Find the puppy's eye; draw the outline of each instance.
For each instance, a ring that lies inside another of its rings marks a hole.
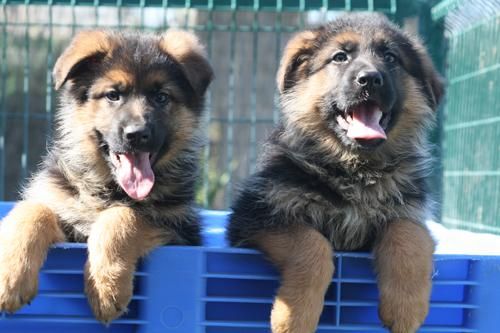
[[[386,52],[384,55],[384,61],[389,63],[393,63],[396,62],[397,58],[395,54],[391,52]]]
[[[337,63],[341,63],[349,61],[348,60],[348,54],[343,51],[339,51],[333,55],[332,60],[333,61]]]
[[[169,95],[163,92],[159,92],[155,94],[154,99],[155,102],[162,105],[166,104],[169,100]]]
[[[120,95],[119,92],[113,90],[106,93],[105,97],[110,101],[115,102],[119,100],[120,99]]]

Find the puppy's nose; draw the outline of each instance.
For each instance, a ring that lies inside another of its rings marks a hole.
[[[383,86],[383,78],[380,72],[371,70],[372,71],[365,70],[361,70],[356,77],[356,83],[361,86],[363,87],[372,88],[377,88]]]
[[[123,131],[123,135],[125,140],[132,144],[146,144],[150,139],[152,135],[151,130],[147,125],[132,124],[124,127]]]

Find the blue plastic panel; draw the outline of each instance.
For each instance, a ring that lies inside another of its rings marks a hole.
[[[224,212],[202,212],[205,229],[204,240],[211,247],[162,247],[152,252],[141,264],[136,274],[134,296],[128,313],[107,328],[96,321],[92,315],[83,292],[82,268],[86,258],[86,247],[81,244],[60,244],[50,251],[48,259],[40,275],[39,295],[30,305],[13,315],[4,315],[0,320],[0,332],[17,333],[51,333],[55,332],[96,333],[107,332],[136,333],[269,333],[268,321],[273,295],[279,284],[279,276],[273,267],[256,251],[224,247],[223,229],[227,218]],[[420,332],[448,332],[461,333],[470,332],[495,333],[500,326],[500,317],[497,313],[500,306],[500,257],[437,255],[435,259],[435,271],[430,314]],[[318,333],[353,332],[375,333],[384,332],[377,316],[377,301],[378,295],[369,253],[342,253],[336,255],[336,271],[326,297]],[[0,217],[11,208],[11,204],[0,204]]]

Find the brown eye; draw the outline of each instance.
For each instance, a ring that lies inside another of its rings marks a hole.
[[[155,102],[162,105],[167,104],[169,100],[169,95],[163,92],[158,92],[154,97]]]
[[[393,63],[396,62],[397,58],[395,54],[391,52],[386,52],[384,55],[384,61],[389,63]]]
[[[339,51],[333,55],[332,60],[333,61],[337,63],[341,63],[349,61],[348,60],[348,54],[343,51]]]
[[[114,102],[119,101],[120,97],[120,94],[116,91],[112,90],[114,91],[111,91],[107,92],[105,96],[109,101]]]

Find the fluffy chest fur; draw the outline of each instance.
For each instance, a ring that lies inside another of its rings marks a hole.
[[[289,152],[285,155],[275,156],[260,175],[268,180],[266,188],[263,192],[274,216],[288,224],[297,221],[311,225],[322,232],[333,244],[337,250],[356,250],[369,247],[389,222],[399,219],[408,219],[419,223],[424,221],[428,212],[423,171],[419,169],[419,164],[403,161],[389,167],[379,168],[367,165],[349,171],[335,164],[327,166],[295,156]]]
[[[23,192],[23,197],[27,200],[41,203],[53,210],[59,218],[59,222],[69,240],[85,241],[90,233],[92,227],[101,212],[113,206],[125,206],[130,207],[137,211],[149,224],[162,229],[169,228],[174,229],[178,226],[188,229],[192,226],[197,227],[197,216],[191,205],[194,197],[194,185],[197,178],[198,150],[200,144],[195,141],[200,139],[196,136],[190,146],[180,151],[177,157],[157,170],[157,180],[154,188],[148,199],[140,202],[129,199],[113,180],[109,170],[101,159],[89,159],[77,154],[71,155],[74,150],[60,148],[61,142],[56,141],[55,146],[45,160],[43,167],[33,178]],[[184,243],[183,236],[175,234],[173,238],[174,243]],[[77,152],[85,149],[80,145],[75,145]]]

